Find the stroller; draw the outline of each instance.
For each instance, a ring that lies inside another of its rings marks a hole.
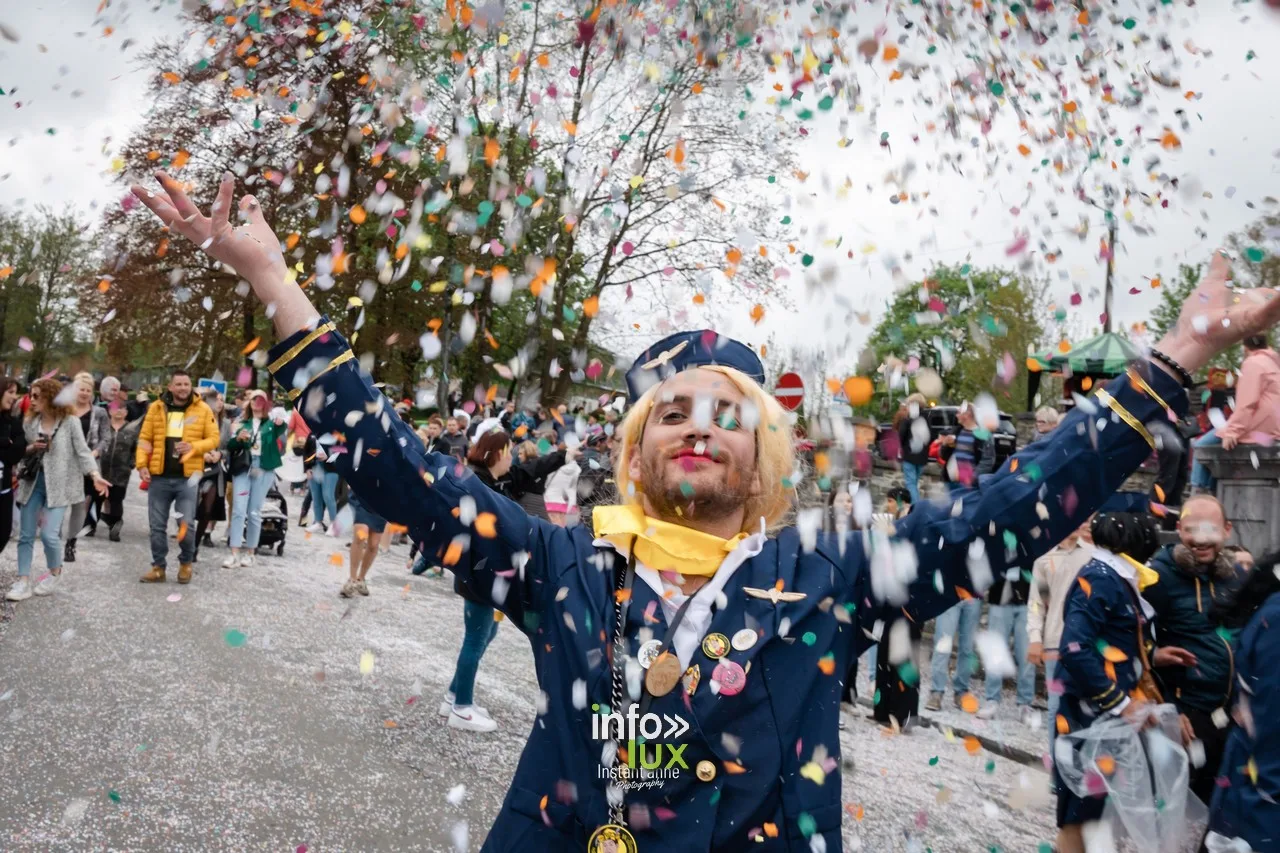
[[[289,519],[287,501],[274,483],[268,492],[261,509],[261,531],[258,548],[273,548],[278,556],[283,554]]]

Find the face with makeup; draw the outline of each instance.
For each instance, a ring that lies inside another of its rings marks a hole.
[[[711,525],[733,528],[729,535],[738,532],[747,499],[761,489],[756,470],[756,440],[753,414],[742,393],[726,375],[711,370],[695,369],[680,373],[661,384],[645,420],[639,445],[628,459],[628,474],[642,494],[646,513],[657,518],[700,528]]]

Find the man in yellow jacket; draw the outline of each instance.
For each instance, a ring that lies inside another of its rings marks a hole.
[[[136,454],[136,463],[143,487],[148,489],[148,503],[152,568],[140,580],[145,583],[164,582],[168,547],[167,526],[171,506],[175,506],[179,524],[179,583],[187,584],[191,580],[195,543],[196,488],[204,469],[204,454],[218,448],[219,432],[211,409],[200,399],[193,395],[191,377],[185,370],[179,369],[173,372],[167,391],[149,406],[140,431]]]

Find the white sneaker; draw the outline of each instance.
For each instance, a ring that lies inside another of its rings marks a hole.
[[[21,601],[29,599],[33,595],[31,582],[28,577],[20,577],[12,586],[6,596],[7,600],[12,601]]]
[[[442,717],[448,717],[451,715],[455,700],[455,694],[448,691],[438,707],[438,714]],[[477,705],[472,705],[471,709],[480,715],[487,718],[491,718],[488,711],[484,707]]]
[[[326,531],[323,524],[317,521],[311,524],[306,527],[307,532],[314,533],[322,533]]]
[[[221,563],[222,568],[228,568],[228,569],[237,567],[240,563],[239,555],[233,552]]]
[[[238,565],[245,568],[254,566],[255,558],[253,552],[244,552],[239,559]]]
[[[60,575],[48,574],[41,579],[35,586],[33,591],[35,596],[45,596],[52,595],[59,583]]]
[[[336,523],[331,525],[324,533],[331,538],[335,538],[338,536]]]
[[[461,708],[453,706],[447,723],[449,727],[465,730],[485,733],[494,731],[497,727],[496,722],[486,715],[480,714],[475,706]]]
[[[976,713],[977,718],[985,720],[990,720],[995,718],[999,709],[999,704],[988,702],[981,707]]]

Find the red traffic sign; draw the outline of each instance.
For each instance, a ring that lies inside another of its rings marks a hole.
[[[803,403],[804,389],[804,383],[799,374],[790,371],[779,378],[775,388],[774,395],[781,405],[789,411],[794,411]]]

